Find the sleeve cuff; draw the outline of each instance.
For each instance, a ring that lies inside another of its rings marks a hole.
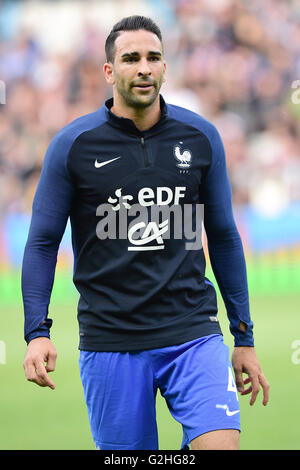
[[[30,334],[25,337],[25,340],[27,344],[28,345],[30,341],[36,338],[41,337],[46,337],[50,339],[50,333],[48,331],[42,330],[40,331],[36,331]]]
[[[234,345],[235,347],[242,346],[254,347],[253,324],[254,323],[250,320],[252,319],[247,319],[248,321],[244,320],[239,317],[236,319],[231,319],[229,329],[234,338]],[[244,332],[243,330],[239,328],[240,322],[241,322],[246,326],[246,330]]]
[[[247,346],[254,347],[254,341],[253,334],[252,330],[251,330],[243,332],[243,331],[236,332],[238,331],[233,332],[234,338],[234,346],[236,347],[243,346]]]

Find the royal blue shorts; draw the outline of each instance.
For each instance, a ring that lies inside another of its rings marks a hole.
[[[240,429],[240,408],[229,356],[229,347],[224,344],[222,335],[211,335],[175,346],[142,351],[126,352],[100,352],[80,351],[79,363],[80,371],[92,434],[96,447],[101,450],[158,450],[158,440],[155,401],[156,393],[159,388],[174,419],[181,423],[183,430],[182,448],[188,448],[189,442],[197,436],[210,431],[224,429]]]

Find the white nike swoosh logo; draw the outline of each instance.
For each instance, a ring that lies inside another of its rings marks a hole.
[[[232,416],[240,412],[240,410],[235,410],[231,411],[229,410],[228,405],[218,405],[217,403],[216,408],[221,408],[225,410],[226,410],[226,415],[228,416]]]
[[[99,168],[116,160],[122,157],[117,157],[115,158],[114,158],[110,160],[104,162],[100,162],[100,164],[96,158],[95,162],[95,167],[98,168]]]

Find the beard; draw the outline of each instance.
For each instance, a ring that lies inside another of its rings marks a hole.
[[[122,82],[117,79],[115,85],[119,95],[120,95],[127,106],[136,109],[144,109],[152,105],[156,100],[159,94],[163,81],[162,77],[158,82],[148,82],[153,85],[153,89],[151,93],[135,93],[134,88],[137,83],[133,83],[126,87],[122,83]],[[150,80],[145,80],[142,82],[147,82]]]

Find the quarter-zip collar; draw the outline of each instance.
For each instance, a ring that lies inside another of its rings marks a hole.
[[[155,125],[148,129],[144,131],[139,130],[131,119],[120,117],[111,112],[111,109],[113,105],[113,98],[106,100],[105,105],[105,109],[109,123],[115,127],[120,128],[130,133],[141,136],[141,135],[145,136],[149,135],[159,127],[163,124],[167,117],[167,107],[162,95],[158,95],[160,96],[160,102],[161,116],[159,120]]]

